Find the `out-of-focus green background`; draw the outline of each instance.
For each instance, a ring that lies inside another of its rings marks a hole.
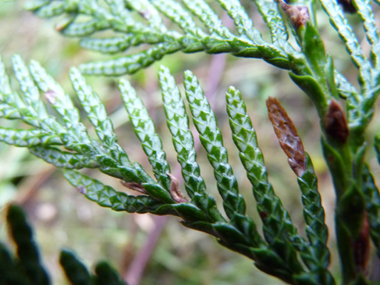
[[[264,154],[271,182],[300,231],[304,236],[304,225],[299,191],[294,173],[289,168],[286,157],[280,148],[267,116],[265,101],[268,96],[276,96],[292,118],[304,143],[306,151],[311,155],[319,180],[319,185],[327,215],[327,221],[331,233],[329,243],[332,250],[332,271],[339,277],[333,223],[334,195],[330,177],[321,153],[319,122],[310,100],[292,83],[286,71],[277,69],[260,60],[237,58],[227,55],[210,56],[201,53],[192,55],[179,54],[167,56],[163,60],[132,76],[124,76],[131,81],[149,109],[163,142],[172,169],[179,168],[165,121],[156,75],[160,64],[168,66],[175,76],[179,85],[183,80],[182,71],[190,69],[197,75],[211,99],[235,173],[239,181],[240,190],[247,202],[248,213],[261,225],[249,184],[232,141],[225,109],[225,93],[229,85],[237,86],[245,99]],[[150,215],[139,215],[115,212],[98,206],[87,200],[63,179],[61,171],[29,154],[26,149],[11,147],[0,143],[0,207],[15,199],[24,206],[35,229],[36,238],[41,247],[44,264],[48,267],[55,284],[66,284],[58,262],[59,249],[63,247],[73,248],[89,267],[101,259],[108,259],[118,270],[125,271],[141,249],[154,226],[155,218]],[[177,219],[170,216],[143,276],[141,284],[281,284],[283,283],[258,271],[250,260],[218,245],[214,238],[182,227]],[[55,20],[40,19],[23,9],[24,0],[7,1],[0,0],[0,53],[8,66],[11,75],[10,61],[12,54],[18,53],[28,62],[31,58],[39,61],[70,95],[74,95],[68,77],[69,68],[81,63],[108,57],[81,49],[77,40],[62,37],[54,28]],[[88,77],[88,81],[102,98],[113,121],[121,144],[133,160],[140,162],[147,170],[151,169],[138,141],[135,136],[122,106],[115,78]],[[357,74],[351,63],[343,45],[335,32],[328,24],[324,12],[318,12],[319,25],[329,53],[333,55],[336,66],[356,85]],[[207,161],[204,150],[199,150],[198,157],[209,190],[217,199],[220,207],[222,202],[218,196],[212,170]],[[117,180],[94,171],[84,171],[121,191],[126,191]],[[353,23],[363,48],[368,55],[369,48],[357,18],[354,14],[348,18]],[[256,25],[267,37],[265,28],[251,2],[243,2],[255,20]],[[372,149],[368,152],[368,159],[376,177],[380,171]],[[7,239],[3,211],[0,215],[0,239]],[[20,123],[0,120],[1,125],[14,128]],[[370,126],[370,137],[371,142],[376,129],[376,123]],[[13,88],[18,89],[16,81],[12,80]],[[93,131],[85,117],[85,124]]]

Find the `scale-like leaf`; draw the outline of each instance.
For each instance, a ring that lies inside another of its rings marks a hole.
[[[206,213],[212,222],[221,222],[225,220],[217,209],[214,198],[206,192],[206,186],[204,181],[200,174],[200,169],[198,164],[196,161],[196,151],[194,148],[194,142],[192,134],[189,128],[189,119],[186,113],[184,103],[182,99],[178,88],[173,77],[167,68],[161,66],[161,69],[159,73],[159,79],[168,127],[173,137],[173,143],[177,153],[178,160],[181,165],[182,174],[185,188],[193,203]]]
[[[365,165],[363,175],[363,190],[365,201],[365,205],[367,213],[368,223],[369,221],[371,239],[377,250],[377,255],[380,256],[380,196],[378,188],[376,187],[374,179],[369,169],[368,165]]]
[[[17,129],[0,127],[0,140],[8,144],[20,147],[30,147],[38,145],[62,145],[63,143],[60,137],[57,135],[40,130],[36,129],[32,130]]]
[[[272,43],[276,43],[282,46],[284,42],[288,40],[288,32],[281,15],[279,11],[277,2],[275,1],[255,0],[255,3],[258,9],[269,29],[271,34]]]
[[[220,129],[217,127],[217,123],[215,115],[210,106],[197,79],[189,70],[184,73],[184,81],[186,96],[189,103],[194,123],[200,135],[201,142],[206,151],[210,163],[214,169],[214,175],[217,181],[217,185],[219,192],[223,199],[224,208],[228,217],[232,218],[235,213],[245,215],[245,203],[243,198],[239,193],[237,181],[234,175],[231,167],[228,161],[227,151],[223,145],[223,141]]]
[[[180,26],[183,31],[188,34],[198,37],[202,37],[204,34],[201,29],[200,29],[192,18],[190,14],[177,2],[172,0],[153,0],[152,3],[155,7],[158,10],[175,23]]]
[[[142,195],[137,196],[127,195],[126,193],[117,191],[111,187],[105,185],[99,181],[91,178],[73,170],[66,170],[64,173],[65,178],[75,187],[77,188],[79,192],[85,195],[89,199],[97,203],[103,207],[108,207],[118,211],[126,211],[130,213],[143,213],[156,211],[163,204],[161,204],[148,196]],[[166,211],[166,214],[173,214],[173,211]]]
[[[142,145],[151,165],[152,165],[155,176],[159,183],[168,191],[170,190],[171,181],[167,174],[170,173],[170,167],[166,159],[166,154],[163,148],[161,140],[158,134],[156,133],[154,123],[150,116],[141,99],[137,97],[136,93],[128,81],[122,79],[119,84],[119,88],[127,111],[129,115],[131,123],[133,124],[134,130]]]
[[[380,56],[380,46],[379,31],[376,26],[376,22],[374,16],[369,0],[353,0],[353,4],[354,3],[361,20],[363,23],[366,34],[367,39],[371,45],[371,56],[374,62],[375,68],[379,69],[379,61],[378,57]]]
[[[76,153],[66,152],[54,147],[39,145],[28,149],[33,154],[49,163],[50,163],[60,168],[70,169],[93,168],[99,167],[98,163],[94,160],[88,155],[85,155]]]
[[[114,132],[112,122],[108,117],[106,112],[105,107],[98,96],[86,82],[82,75],[81,75],[77,69],[72,68],[70,74],[70,78],[74,88],[81,103],[83,107],[86,112],[89,119],[94,126],[96,131],[99,138],[103,144],[107,149],[111,149],[116,147],[117,138]]]
[[[204,25],[208,28],[210,33],[215,33],[222,38],[227,39],[234,38],[234,35],[230,32],[228,28],[224,26],[218,16],[210,7],[204,0],[185,0],[183,1],[187,8],[201,20]]]
[[[19,55],[14,55],[12,58],[12,62],[15,75],[20,85],[20,87],[24,95],[23,98],[30,112],[36,117],[38,116],[41,119],[47,118],[48,116],[45,105],[43,103],[40,99],[38,89],[35,85],[27,67]]]
[[[227,100],[227,109],[230,119],[230,125],[233,135],[234,142],[240,153],[240,157],[244,167],[246,169],[248,178],[253,186],[253,192],[257,203],[257,208],[263,223],[264,235],[270,246],[276,245],[274,249],[277,253],[282,253],[279,255],[287,254],[293,265],[295,270],[301,270],[300,264],[297,264],[296,257],[293,247],[301,252],[306,249],[305,241],[298,235],[297,228],[293,225],[289,215],[282,205],[281,201],[275,193],[272,186],[268,181],[267,173],[262,152],[258,147],[256,133],[252,126],[251,121],[247,113],[245,103],[243,102],[239,91],[231,86],[226,94]],[[286,242],[291,239],[292,244]]]
[[[325,11],[328,15],[331,23],[338,32],[342,40],[344,41],[354,63],[359,70],[361,86],[364,90],[369,90],[372,80],[371,67],[369,62],[364,55],[359,43],[351,28],[336,1],[325,0],[321,0],[321,3]]]

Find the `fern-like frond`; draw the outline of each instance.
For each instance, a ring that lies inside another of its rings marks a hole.
[[[242,153],[248,150],[252,137],[261,166],[256,170],[265,175],[257,181],[251,177],[251,170],[243,160],[250,178],[254,185],[254,192],[258,202],[258,210],[264,222],[264,233],[266,241],[261,237],[253,220],[245,214],[246,204],[238,189],[238,184],[229,163],[221,132],[218,127],[215,116],[196,77],[189,71],[185,72],[185,91],[195,125],[214,171],[219,192],[223,200],[223,205],[228,218],[224,218],[218,209],[215,200],[207,191],[196,160],[196,151],[183,100],[172,76],[166,68],[162,68],[159,75],[167,122],[182,170],[186,191],[191,199],[189,203],[181,194],[181,186],[171,172],[161,141],[147,110],[128,81],[121,80],[119,86],[132,125],[153,168],[156,180],[148,175],[141,165],[130,160],[126,152],[117,142],[112,123],[99,97],[86,82],[84,78],[77,69],[71,69],[70,78],[81,105],[85,111],[98,136],[98,140],[92,138],[80,121],[79,111],[74,105],[71,99],[37,62],[32,62],[28,69],[19,57],[13,62],[19,74],[19,80],[24,91],[19,97],[7,87],[6,82],[1,90],[1,103],[12,112],[21,116],[12,116],[30,123],[32,129],[2,129],[1,140],[8,143],[27,147],[31,153],[58,167],[65,169],[64,176],[84,196],[104,207],[132,213],[150,213],[158,215],[174,215],[182,218],[182,223],[187,227],[205,232],[218,238],[219,243],[230,249],[241,253],[255,261],[258,268],[288,281],[296,280],[305,274],[315,275],[314,269],[309,265],[314,257],[310,254],[305,241],[299,237],[287,213],[268,182],[261,152],[258,150],[254,131],[247,130],[250,134],[243,133],[241,138],[235,131],[242,128],[239,114],[246,110],[239,94],[239,105],[235,100],[228,99],[229,113],[235,125],[231,124],[235,141],[242,140],[237,146]],[[84,168],[96,168],[106,174],[121,180],[123,185],[143,194],[136,196],[119,191],[75,170]],[[45,104],[40,97],[40,92],[64,120],[62,124],[54,117],[48,113]],[[32,96],[35,101],[31,112],[27,112],[26,103]],[[311,269],[305,271],[297,258],[298,254],[302,257],[303,261]],[[277,270],[269,267],[267,262],[278,265]],[[1,81],[8,82],[8,77],[3,73]]]

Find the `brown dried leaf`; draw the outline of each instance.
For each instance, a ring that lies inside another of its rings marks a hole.
[[[140,183],[132,182],[126,182],[122,180],[119,182],[124,186],[132,190],[139,192],[143,194],[148,194],[144,188]]]
[[[301,140],[297,133],[295,126],[292,121],[289,117],[286,112],[277,99],[273,97],[269,97],[266,102],[268,110],[268,115],[280,144],[285,153],[288,157],[288,161],[290,166],[297,176],[301,177],[306,170],[305,155],[303,145]]]
[[[339,104],[333,99],[332,98],[329,107],[328,111],[323,121],[324,128],[326,133],[333,138],[334,138],[341,142],[341,143],[345,143],[347,140],[349,135],[349,131],[345,117],[344,113]]]
[[[174,201],[178,203],[188,202],[188,201],[183,195],[179,188],[179,184],[178,180],[172,175],[173,174],[167,173],[167,176],[171,179],[170,192],[171,195]]]
[[[306,6],[296,6],[290,5],[282,0],[277,1],[279,2],[280,6],[285,13],[288,17],[291,23],[296,30],[301,26],[305,26],[307,21],[311,18],[310,17],[308,9]]]

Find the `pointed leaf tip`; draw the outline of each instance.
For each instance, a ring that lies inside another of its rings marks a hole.
[[[333,99],[331,99],[328,110],[327,114],[323,120],[323,124],[325,131],[330,137],[335,139],[344,144],[347,140],[349,135],[349,131],[345,116],[343,111],[340,105]]]
[[[306,24],[306,23],[310,18],[309,11],[307,7],[306,6],[302,6],[290,5],[288,4],[282,0],[279,1],[280,6],[285,13],[288,17],[295,30],[298,30],[299,27],[307,25]]]

